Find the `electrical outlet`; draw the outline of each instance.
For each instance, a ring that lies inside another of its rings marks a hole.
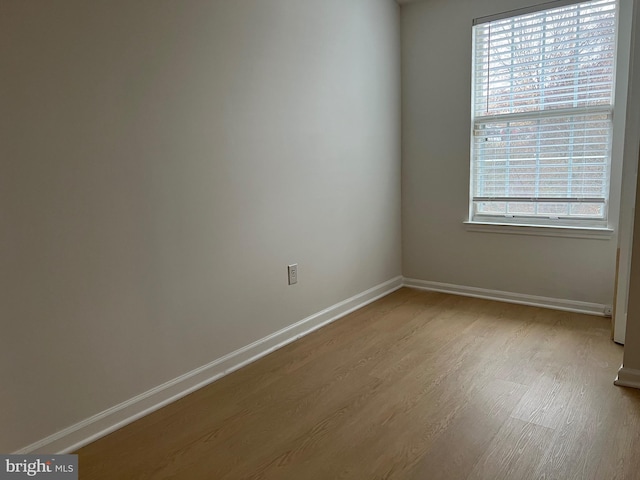
[[[291,285],[296,284],[298,279],[298,265],[296,264],[290,264],[292,265],[288,265],[288,284]]]
[[[604,307],[604,311],[603,312],[604,316],[608,317],[612,317],[613,311],[613,307],[608,305]]]

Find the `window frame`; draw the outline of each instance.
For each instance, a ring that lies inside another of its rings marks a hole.
[[[464,223],[467,230],[472,231],[516,233],[550,236],[565,236],[583,238],[610,238],[614,233],[610,219],[612,190],[613,150],[615,126],[614,118],[616,94],[619,47],[620,9],[620,0],[615,0],[613,65],[611,106],[569,109],[577,115],[594,114],[598,111],[609,114],[608,156],[606,166],[606,194],[603,200],[603,217],[538,216],[476,213],[475,204],[475,147],[475,130],[479,119],[483,120],[508,121],[514,119],[532,120],[557,115],[553,110],[529,113],[517,113],[481,116],[475,116],[477,81],[483,81],[476,78],[476,26],[494,21],[508,19],[530,14],[588,2],[584,0],[559,0],[479,18],[473,20],[472,30],[471,73],[471,101],[469,203],[468,219]]]

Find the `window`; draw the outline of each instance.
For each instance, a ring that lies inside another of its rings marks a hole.
[[[607,222],[611,149],[617,10],[615,0],[597,0],[487,21],[477,20],[473,28],[474,46],[473,86],[470,221],[480,222],[589,227],[607,227]]]

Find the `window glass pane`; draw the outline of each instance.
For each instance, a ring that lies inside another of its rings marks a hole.
[[[476,215],[487,216],[489,217],[494,216],[507,218],[514,217],[564,218],[571,217],[576,217],[584,219],[597,219],[602,217],[604,209],[604,203],[578,203],[556,202],[544,202],[540,203],[534,202],[497,202],[483,201],[481,202],[474,202],[474,211]]]
[[[568,197],[585,198],[606,196],[608,185],[608,170],[611,121],[607,114],[593,115],[577,115],[529,120],[485,122],[476,125],[474,139],[475,158],[474,165],[474,197],[548,197],[557,198]]]
[[[488,115],[603,105],[611,105],[615,62],[615,1],[605,0],[554,9],[492,22],[475,27],[476,50],[475,71],[476,81],[474,110],[476,115]]]

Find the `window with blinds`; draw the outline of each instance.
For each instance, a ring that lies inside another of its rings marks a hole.
[[[617,12],[615,0],[596,0],[476,24],[473,28],[474,46],[472,124],[471,221],[594,226],[606,226],[610,167]]]

